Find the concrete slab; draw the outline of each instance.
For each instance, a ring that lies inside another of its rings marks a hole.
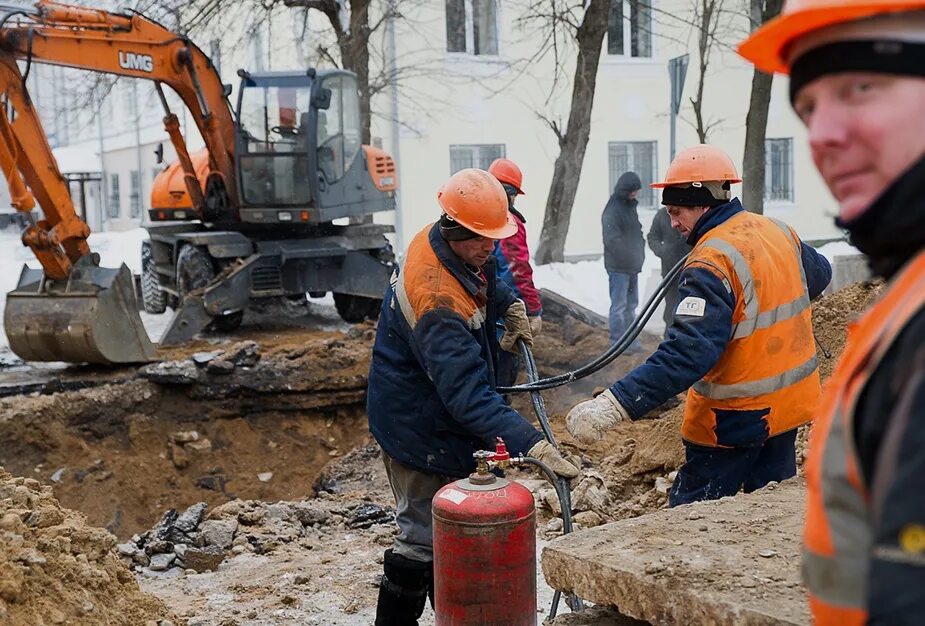
[[[674,508],[577,532],[552,541],[542,552],[542,567],[548,584],[557,590],[573,592],[595,604],[616,606],[623,615],[660,625],[725,624],[740,626],[770,626],[810,624],[810,616],[799,572],[805,489],[801,480],[795,479],[750,494]]]

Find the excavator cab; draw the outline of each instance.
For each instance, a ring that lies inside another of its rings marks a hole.
[[[298,209],[296,221],[316,223],[394,208],[385,190],[391,189],[372,178],[363,153],[362,132],[356,76],[343,70],[310,70],[303,72],[274,72],[250,73],[242,70],[237,109],[238,133],[236,148],[239,171],[240,220],[248,223],[256,211],[264,216],[266,209]]]

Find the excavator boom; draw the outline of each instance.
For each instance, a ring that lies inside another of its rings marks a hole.
[[[16,210],[27,213],[38,203],[45,218],[25,228],[22,239],[42,265],[42,272],[24,269],[17,288],[7,296],[4,324],[13,351],[26,360],[110,363],[150,361],[156,352],[141,323],[131,273],[125,265],[118,269],[103,269],[87,244],[90,229],[77,215],[66,183],[57,166],[17,61],[37,62],[154,80],[167,108],[161,84],[171,86],[191,113],[208,147],[208,170],[204,186],[199,183],[174,114],[166,109],[164,123],[177,152],[194,211],[207,220],[217,208],[237,207],[234,166],[234,121],[221,80],[208,58],[191,42],[138,13],[123,15],[95,9],[42,1],[29,8],[0,6],[0,166],[8,183]]]

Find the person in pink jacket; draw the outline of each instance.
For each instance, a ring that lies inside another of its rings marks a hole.
[[[540,333],[542,322],[542,302],[538,291],[533,281],[533,269],[531,265],[525,225],[527,219],[513,206],[517,195],[524,195],[522,188],[523,176],[519,167],[510,159],[498,158],[490,165],[488,171],[500,181],[508,196],[509,210],[514,217],[517,231],[514,235],[496,242],[494,253],[498,278],[504,281],[525,304],[534,338]],[[502,387],[514,384],[520,367],[519,358],[514,354],[500,350],[497,377],[497,384]]]

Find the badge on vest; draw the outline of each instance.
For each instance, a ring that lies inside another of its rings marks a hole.
[[[705,309],[706,303],[704,298],[687,296],[679,304],[676,311],[676,315],[682,315],[699,317],[703,317],[705,313]]]

